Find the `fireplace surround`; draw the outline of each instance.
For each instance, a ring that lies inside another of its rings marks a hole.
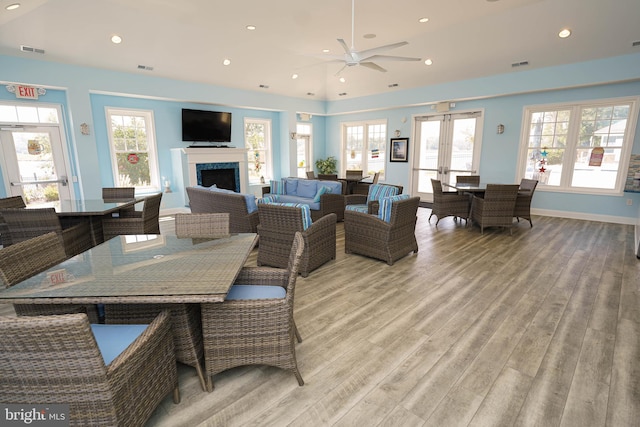
[[[183,165],[186,166],[188,178],[185,175],[185,183],[190,186],[201,185],[209,186],[209,179],[221,179],[221,183],[216,182],[217,187],[230,189],[242,193],[248,193],[248,171],[247,150],[244,148],[234,148],[226,147],[222,148],[214,147],[190,147],[181,149],[183,156]],[[230,184],[232,173],[235,183]],[[203,172],[204,176],[205,181],[203,181]]]

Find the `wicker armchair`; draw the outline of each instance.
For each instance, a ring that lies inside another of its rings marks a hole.
[[[54,208],[40,208],[36,209],[5,209],[0,212],[3,217],[8,228],[8,234],[13,244],[15,244],[52,231],[55,232],[62,237],[66,256],[70,258],[87,250],[93,246],[89,223],[85,222],[75,224],[64,229]]]
[[[527,179],[523,178],[521,181],[516,201],[514,212],[514,216],[519,222],[520,218],[527,219],[532,227],[532,222],[530,210],[531,203],[533,195],[538,183],[538,180]]]
[[[282,206],[278,204],[259,204],[258,209],[260,220],[258,227],[259,243],[257,262],[258,266],[269,266],[281,268],[286,268],[290,258],[291,246],[296,232],[300,232],[303,238],[305,251],[300,266],[300,272],[303,277],[307,277],[311,271],[336,258],[336,226],[337,218],[335,214],[328,214],[315,221],[305,230],[303,226],[302,212],[300,207]]]
[[[266,365],[273,366],[293,372],[301,387],[304,383],[297,366],[294,337],[301,343],[302,340],[297,330],[293,316],[294,294],[298,271],[304,257],[305,247],[303,235],[298,232],[294,236],[286,269],[280,269],[260,267],[246,267],[242,269],[226,300],[222,303],[212,304],[202,304],[202,319],[205,356],[205,367],[207,378],[207,389],[211,392],[213,388],[212,375],[234,367],[248,365]],[[237,285],[242,285],[251,295],[252,291],[261,294],[261,299],[254,299],[249,295],[242,299],[230,299]]]
[[[186,191],[188,195],[190,207],[192,213],[229,213],[229,228],[231,233],[256,233],[259,220],[258,212],[256,211],[249,213],[246,200],[244,195],[239,193],[234,194],[230,194],[219,192],[213,192],[207,189],[192,187],[186,187]]]
[[[10,208],[13,209],[21,209],[26,207],[26,205],[22,197],[23,196],[11,196],[13,197],[1,198],[0,201],[0,210]],[[0,244],[5,247],[11,245],[12,243],[10,236],[8,233],[8,228],[4,220],[0,211]]]
[[[179,213],[175,215],[175,232],[177,237],[182,238],[214,238],[227,237],[230,235],[229,226],[229,213]]]
[[[486,190],[483,195],[474,195],[472,200],[471,221],[479,225],[482,233],[485,227],[495,226],[504,227],[508,227],[512,234],[514,211],[519,185],[488,184]]]
[[[62,262],[67,258],[64,249],[60,236],[53,231],[15,244],[5,248],[0,249],[0,284],[6,288],[12,286]],[[95,305],[66,304],[13,304],[14,310],[18,316],[29,316],[76,313],[86,313],[92,323],[98,323],[98,312]]]
[[[105,324],[141,324],[148,323],[164,310],[170,310],[171,328],[175,352],[175,359],[182,364],[195,368],[203,390],[206,389],[204,374],[202,368],[203,355],[202,332],[199,304],[105,304]]]
[[[402,186],[386,184],[372,184],[369,188],[366,196],[362,194],[349,194],[344,197],[346,210],[356,210],[360,212],[376,215],[378,211],[379,202],[380,198],[402,194],[403,188]]]
[[[418,253],[418,246],[415,234],[419,197],[414,197],[392,203],[390,222],[383,221],[378,216],[356,211],[345,211],[345,220],[344,224],[345,234],[345,253],[354,253],[385,261],[390,265],[411,252]]]
[[[159,316],[134,339],[141,328],[131,331],[131,326],[117,325],[96,325],[92,327],[84,314],[32,317],[0,317],[0,393],[0,401],[45,407],[51,404],[69,404],[69,426],[143,426],[155,409],[169,393],[173,391],[174,402],[179,403],[178,379],[171,338],[169,315],[165,312]],[[131,333],[132,343],[121,342],[126,328]],[[109,355],[112,351],[116,356],[112,361]]]
[[[469,196],[455,192],[443,192],[441,182],[438,180],[431,179],[433,190],[433,201],[431,213],[428,220],[434,215],[437,217],[436,227],[441,219],[448,216],[463,218],[467,221],[469,216],[470,204]]]
[[[107,240],[118,235],[147,234],[160,234],[159,221],[159,213],[162,196],[162,192],[151,196],[145,197],[142,211],[129,211],[125,210],[120,212],[120,217],[104,218],[102,222],[103,226],[104,239]]]

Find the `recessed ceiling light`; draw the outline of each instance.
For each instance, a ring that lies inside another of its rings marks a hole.
[[[112,43],[116,44],[120,44],[122,42],[122,38],[119,35],[115,34],[117,35],[112,35],[111,39]]]
[[[429,58],[424,61],[425,65],[428,65],[429,66],[433,64],[433,63],[432,59]]]
[[[347,80],[343,77],[340,77],[339,80],[341,83],[345,83],[346,81]]]
[[[429,18],[425,17],[421,18],[419,20],[420,23],[425,23],[429,21]]]
[[[230,65],[231,61],[230,60],[225,58],[223,61],[223,65],[226,66]]]
[[[367,34],[363,35],[363,38],[367,39],[371,39],[376,38],[376,35],[372,33]]]
[[[291,77],[292,79],[296,79],[300,76],[299,75],[295,73],[294,74],[293,73]]]
[[[8,11],[14,10],[20,7],[20,4],[18,3],[14,3],[5,7],[6,10],[10,10]]]
[[[323,49],[322,52],[324,53],[328,53],[331,51],[328,49]]]
[[[256,26],[254,25],[247,25],[246,28],[247,30],[251,30],[252,31],[256,29]]]
[[[571,30],[566,28],[564,29],[562,29],[558,34],[559,37],[562,38],[566,38],[570,36],[571,34]]]

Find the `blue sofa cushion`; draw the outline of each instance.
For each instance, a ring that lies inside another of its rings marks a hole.
[[[313,180],[299,180],[298,185],[296,196],[302,197],[310,199],[314,199],[317,189],[317,181]]]
[[[290,195],[282,195],[278,196],[277,202],[284,203],[307,204],[311,210],[320,210],[320,203],[313,202],[313,199],[302,197],[295,195]]]
[[[281,299],[286,297],[286,289],[280,286],[258,285],[233,285],[230,289],[225,299],[226,300],[247,300],[270,299]]]
[[[102,355],[105,365],[108,365],[144,332],[148,325],[119,325],[91,324],[91,328],[99,349]]]
[[[299,180],[296,178],[283,178],[284,183],[285,187],[285,193],[282,194],[296,195],[297,193],[298,184]]]
[[[390,222],[392,206],[395,202],[408,199],[410,196],[407,194],[398,195],[389,197],[381,198],[378,213],[378,218],[379,218],[386,222]]]

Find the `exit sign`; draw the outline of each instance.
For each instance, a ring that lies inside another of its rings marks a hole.
[[[15,91],[16,98],[34,99],[38,99],[38,91],[36,87],[17,85],[16,84]]]

